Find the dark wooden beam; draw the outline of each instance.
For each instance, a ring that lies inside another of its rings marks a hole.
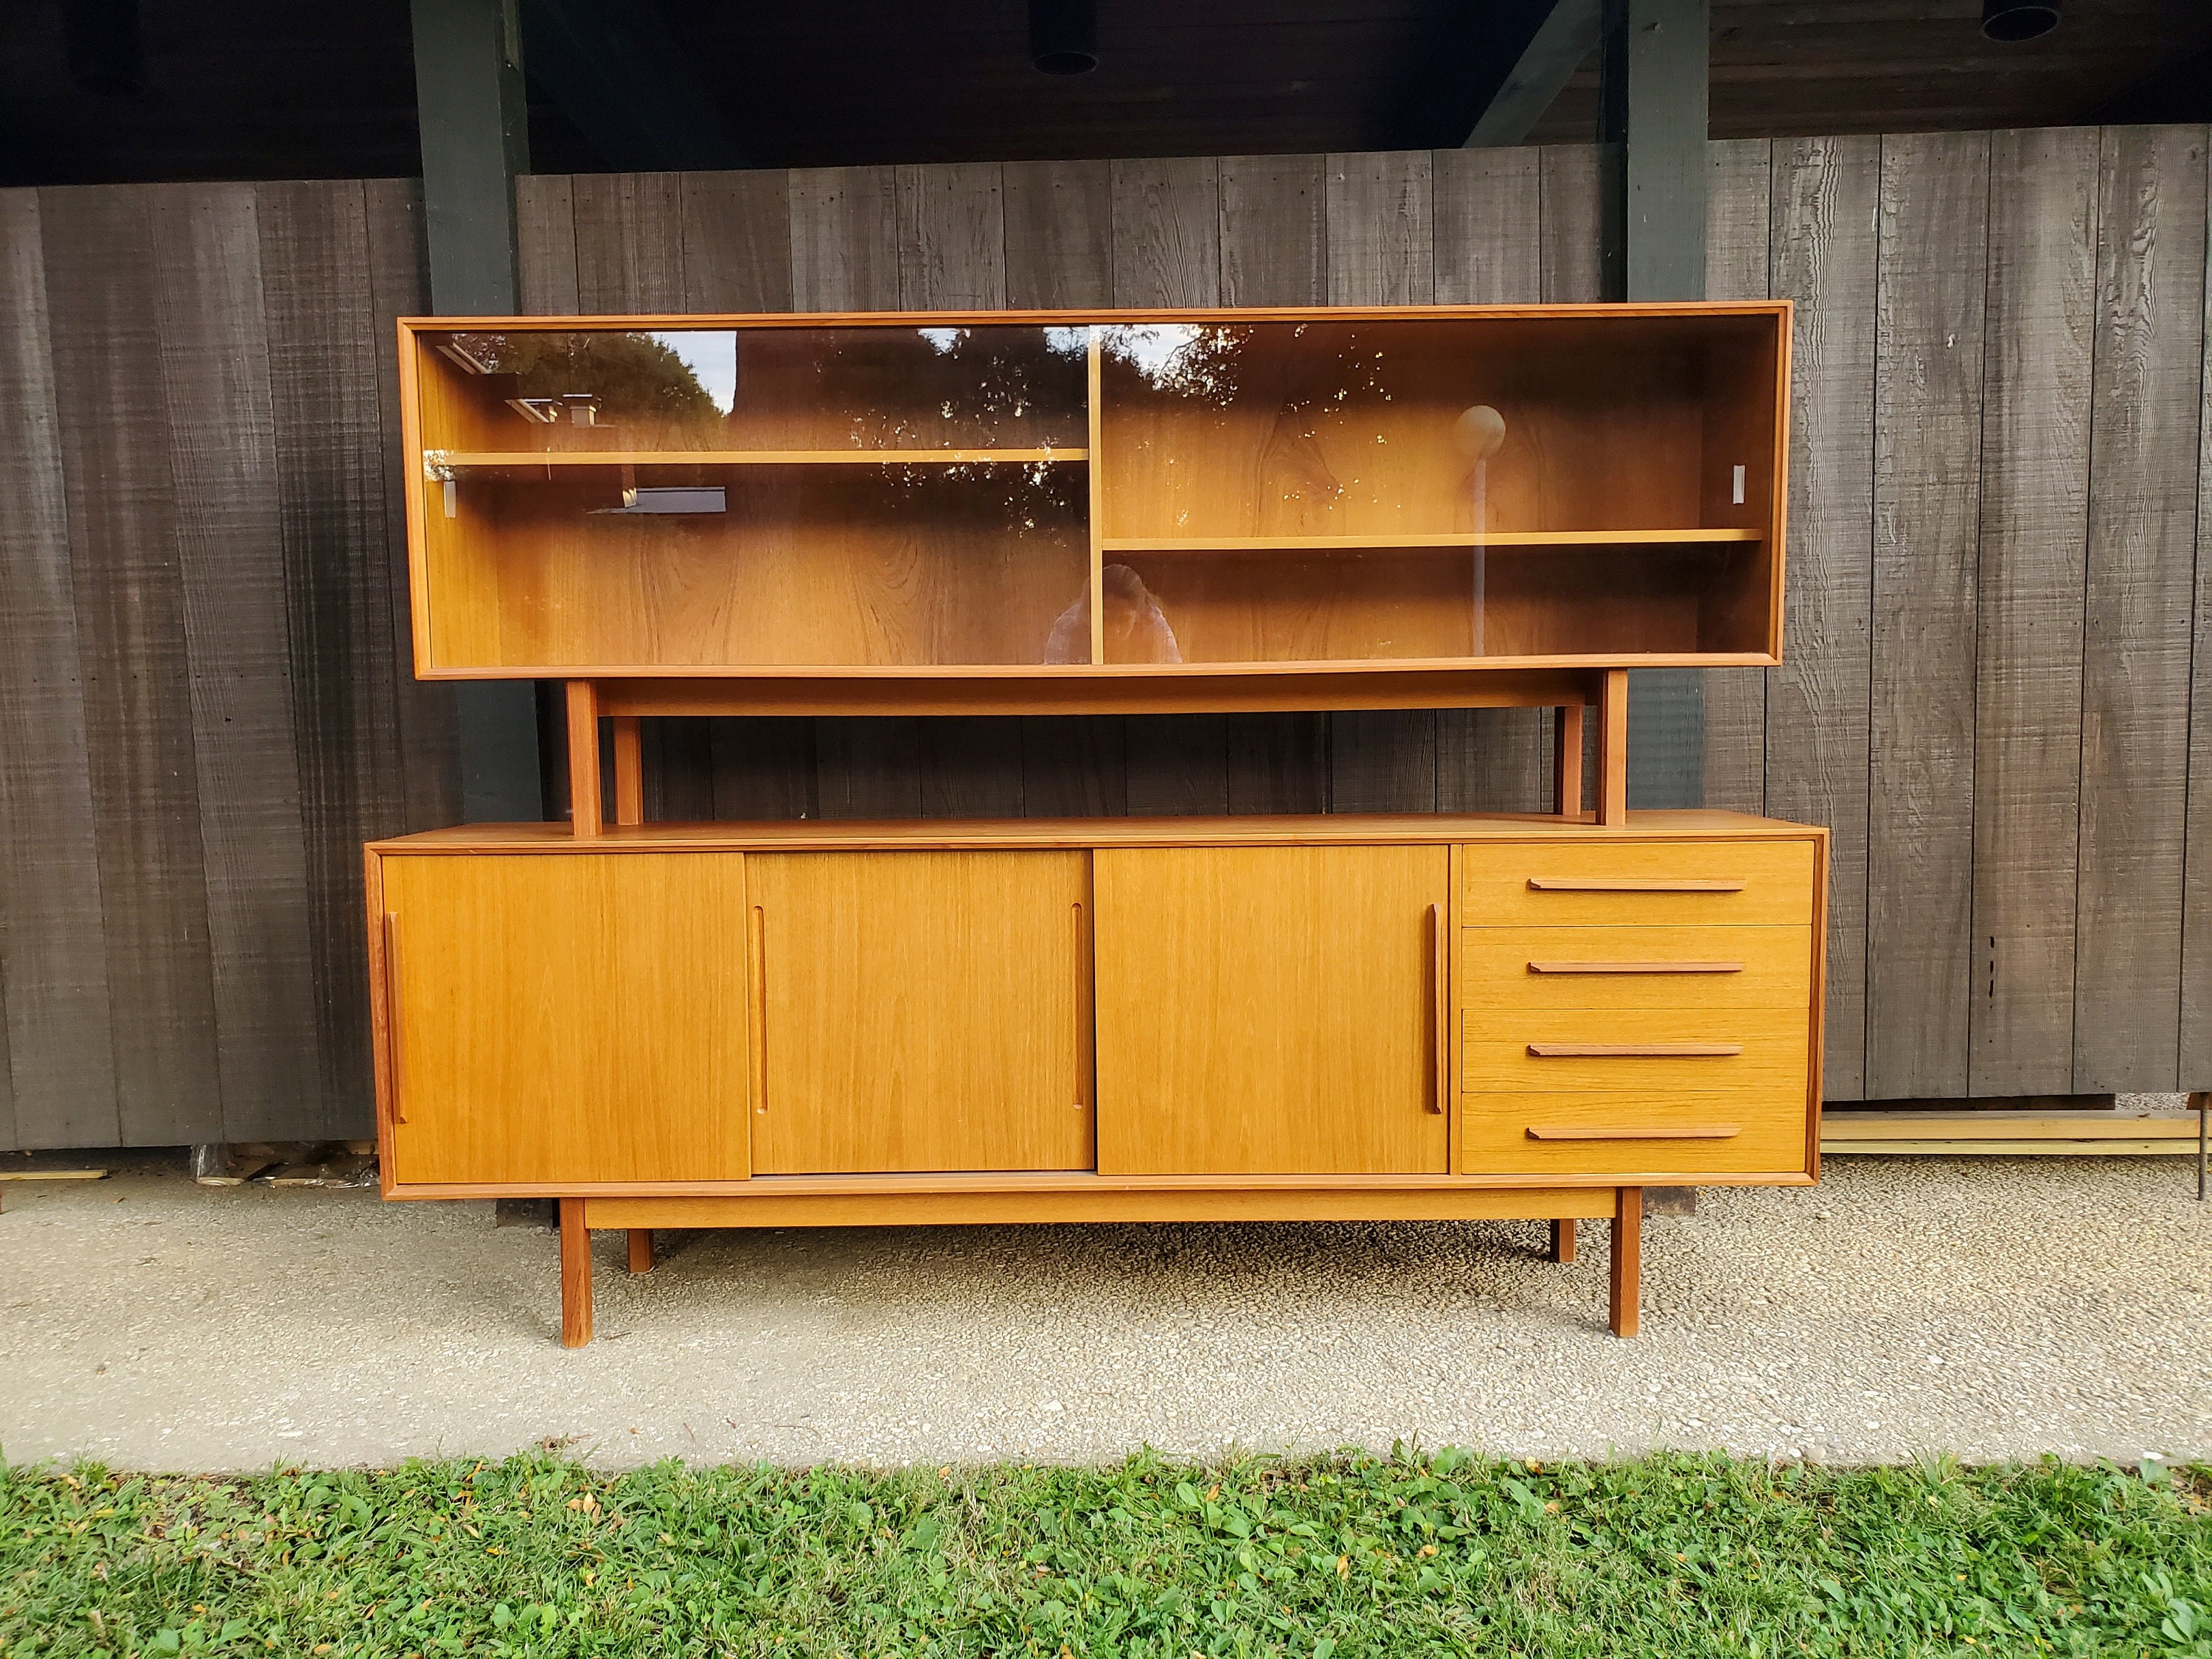
[[[1473,144],[1498,145],[1520,143],[1595,41],[1595,0],[1462,0],[1426,47],[1420,70],[1392,131],[1390,148],[1445,149]],[[1556,67],[1584,27],[1576,21],[1585,9],[1592,14],[1583,49],[1561,71]]]
[[[414,51],[433,310],[441,314],[505,315],[519,309],[514,178],[529,167],[526,101],[516,0],[412,0]],[[468,822],[528,821],[543,817],[536,695],[529,683],[489,682],[456,685],[464,817]]]
[[[1557,0],[1478,118],[1463,143],[1467,148],[1509,147],[1520,145],[1550,108],[1569,80],[1599,46],[1601,0]]]
[[[1620,301],[1695,300],[1705,298],[1711,0],[1601,0],[1601,264],[1607,297]],[[1695,807],[1704,803],[1705,717],[1702,679],[1694,670],[1653,670],[1632,676],[1628,796],[1637,808]]]
[[[617,171],[727,169],[746,165],[746,159],[697,68],[696,56],[680,47],[653,0],[520,0],[530,78],[554,101],[605,166]]]

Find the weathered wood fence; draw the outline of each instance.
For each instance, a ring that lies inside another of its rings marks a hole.
[[[1831,824],[1837,833],[1827,1072],[1831,1099],[2056,1094],[2212,1085],[2212,422],[2206,412],[2206,129],[2064,130],[1714,143],[1710,291],[1799,301],[1787,665],[1706,677],[1705,798]],[[457,816],[452,697],[408,678],[390,319],[426,306],[418,204],[405,182],[0,191],[0,1146],[143,1144],[362,1133],[368,1121],[357,842]],[[526,307],[541,313],[1584,300],[1597,295],[1596,158],[1586,149],[534,178],[523,189]],[[670,722],[648,737],[652,811],[666,817],[1465,809],[1535,806],[1549,791],[1543,716],[1509,711],[1221,718]]]

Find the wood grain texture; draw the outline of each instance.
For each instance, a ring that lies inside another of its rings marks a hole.
[[[1810,996],[1811,944],[1803,926],[1738,927],[1687,924],[1464,928],[1460,968],[1462,1000],[1471,1007],[1540,1011],[1651,1009],[1695,1004],[1715,1008],[1784,1007],[1804,1012]],[[1795,1105],[1802,1127],[1802,1091]],[[1700,971],[1666,971],[1682,964]]]
[[[117,1143],[116,1088],[85,696],[48,319],[47,284],[37,192],[0,190],[0,629],[9,643],[0,653],[0,1005],[4,1005],[12,1103],[0,1119],[9,1148],[101,1146]]]
[[[1706,297],[1711,299],[1765,299],[1769,297],[1771,273],[1771,218],[1772,142],[1762,139],[1718,141],[1707,145]],[[1765,810],[1766,751],[1766,669],[1720,668],[1701,673],[1705,726],[1702,800],[1708,805],[1753,812]]]
[[[1079,853],[770,854],[748,860],[747,883],[763,978],[756,1017],[757,1073],[767,1092],[753,1103],[754,1167],[761,1173],[1090,1169],[1093,1159],[1087,1066],[1080,1042],[1073,911],[1088,903],[1085,857]]]
[[[2177,1087],[2193,602],[2201,530],[2197,522],[2204,350],[2207,167],[2204,127],[2107,128],[2103,135],[2081,728],[2081,837],[2075,994],[2073,1086],[2077,1092]]]
[[[1879,140],[1849,138],[1778,142],[1773,167],[1772,295],[1795,301],[1790,465],[1784,661],[1769,677],[1767,810],[1830,827],[1832,835],[1824,1087],[1830,1100],[1863,1099],[1865,1092],[1869,823],[1869,731],[1872,692],[1873,415],[1875,392]]]
[[[1098,1168],[1102,1173],[1443,1173],[1448,1152],[1447,1115],[1430,1110],[1437,1032],[1430,1014],[1430,907],[1448,902],[1448,854],[1444,848],[1369,848],[1114,851],[1094,854],[1097,966]]]
[[[1573,1217],[1600,1218],[1613,1213],[1613,1193],[1608,1186],[1534,1188],[1516,1177],[1512,1184],[1400,1187],[1348,1183],[1341,1187],[1139,1186],[1093,1176],[1089,1182],[981,1192],[959,1188],[812,1193],[789,1190],[799,1182],[773,1179],[748,1183],[743,1194],[695,1196],[592,1197],[586,1203],[596,1225],[700,1228],[1061,1223],[1345,1221]]]
[[[1334,304],[1429,304],[1437,298],[1431,155],[1424,150],[1328,156],[1326,181],[1328,302]],[[1431,710],[1334,714],[1328,718],[1329,799],[1334,808],[1345,811],[1436,811],[1438,800],[1439,743],[1437,715]]]
[[[1806,1164],[1805,1102],[1802,1081],[1796,1091],[1764,1088],[1667,1091],[1648,1098],[1595,1091],[1530,1093],[1474,1092],[1465,1097],[1460,1171],[1464,1174],[1517,1174],[1534,1177],[1593,1175],[1638,1178],[1659,1185],[1662,1173],[1682,1175],[1686,1185],[1715,1174],[1801,1174]]]
[[[289,649],[286,580],[255,197],[252,185],[209,185],[157,191],[149,202],[161,372],[173,487],[184,642],[189,665],[188,706],[204,876],[222,1111],[219,1140],[276,1139],[289,1134],[321,1087],[311,918]]]
[[[1114,268],[1112,261],[1112,178],[1108,161],[1012,161],[1003,166],[1006,303],[1016,307],[1081,308],[1114,304]]]
[[[173,489],[156,316],[159,297],[152,250],[151,186],[42,191],[40,201],[57,411],[61,441],[81,659],[86,665],[86,737],[93,798],[120,1137],[128,1145],[177,1145],[222,1116],[213,984]]]
[[[791,217],[786,175],[779,171],[686,173],[678,175],[683,245],[682,311],[695,313],[769,313],[793,309]]]
[[[1672,927],[1809,927],[1814,895],[1814,853],[1812,841],[1613,842],[1577,839],[1589,834],[1583,826],[1564,826],[1560,837],[1468,846],[1462,858],[1462,920],[1471,928]],[[1645,822],[1672,815],[1639,814]]]
[[[1970,1091],[1979,1096],[2071,1092],[2084,592],[2098,202],[2098,135],[2093,128],[1993,134],[1990,172],[1989,280],[1978,584]]]
[[[398,522],[387,517],[392,486],[383,459],[385,390],[377,338],[377,289],[366,195],[359,185],[339,181],[258,185],[256,202],[288,611],[287,629],[314,957],[322,1085],[317,1115],[295,1133],[331,1135],[361,1133],[367,1124],[368,1027],[362,999],[339,988],[356,983],[364,946],[358,843],[409,823],[394,622]]]
[[[578,856],[548,861],[508,858],[405,858],[384,860],[383,905],[396,918],[398,973],[384,991],[403,1054],[393,1100],[404,1121],[386,1123],[392,1181],[538,1182],[743,1178],[748,1171],[745,1091],[744,858],[734,855]]]
[[[1527,148],[1437,151],[1431,161],[1435,300],[1444,304],[1526,303],[1543,297],[1544,271],[1541,200],[1542,152]],[[1438,805],[1451,811],[1541,811],[1553,794],[1552,714],[1534,709],[1440,710],[1437,715]]]
[[[2183,972],[2179,1050],[2179,1085],[2197,1094],[2212,1088],[2212,285],[2208,285],[2203,320],[2208,364],[2200,413],[2194,643],[2192,665],[2188,817],[2185,865]]]
[[[1989,166],[1987,135],[1949,134],[1883,139],[1874,481],[1873,706],[1869,726],[1869,909],[1866,1095],[1871,1098],[1963,1095],[1968,1085],[1977,588]]]
[[[678,173],[657,173],[577,174],[571,179],[579,306],[587,313],[623,315],[686,311],[682,202]]]
[[[568,175],[524,175],[516,179],[519,307],[526,314],[567,315],[580,313],[574,214],[574,180]]]
[[[455,687],[414,678],[413,639],[407,573],[405,468],[395,323],[399,316],[420,315],[428,304],[428,254],[420,183],[410,180],[368,180],[364,185],[371,312],[357,320],[367,331],[376,353],[383,502],[365,507],[369,544],[382,550],[373,569],[391,614],[404,822],[415,828],[450,822],[462,815],[458,708]]]
[[[593,1336],[593,1297],[592,1249],[585,1202],[580,1199],[563,1198],[559,1200],[559,1233],[562,1346],[571,1349],[588,1346]]]

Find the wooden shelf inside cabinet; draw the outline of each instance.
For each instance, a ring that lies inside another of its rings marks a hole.
[[[538,468],[729,466],[775,466],[1027,465],[1087,462],[1090,452],[1083,448],[918,448],[891,450],[673,450],[605,452],[456,452],[426,455],[426,465],[441,471]]]
[[[1304,553],[1474,550],[1517,550],[1653,547],[1753,544],[1764,541],[1764,533],[1756,528],[1723,528],[1416,532],[1343,536],[1284,536],[1150,538],[1106,538],[1101,542],[1103,552],[1201,556],[1227,553],[1279,551]]]

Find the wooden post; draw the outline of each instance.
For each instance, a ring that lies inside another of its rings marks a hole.
[[[586,1346],[592,1338],[592,1293],[591,1247],[583,1199],[560,1199],[560,1240],[562,1346],[572,1348]]]
[[[616,716],[611,719],[614,782],[614,822],[620,826],[642,823],[642,793],[641,720],[636,716]]]
[[[1596,781],[1595,821],[1601,826],[1618,827],[1626,824],[1627,811],[1628,672],[1623,669],[1604,672],[1597,712]]]
[[[631,1274],[642,1274],[651,1272],[654,1262],[653,1232],[650,1228],[635,1228],[628,1230],[628,1269]]]
[[[1640,1239],[1643,1214],[1643,1188],[1626,1186],[1616,1190],[1616,1206],[1611,1237],[1609,1325],[1615,1336],[1631,1339],[1638,1334],[1640,1291]]]
[[[567,716],[572,834],[583,838],[600,836],[603,829],[602,786],[599,741],[596,687],[588,680],[567,681]]]
[[[1559,708],[1554,730],[1554,811],[1561,817],[1578,817],[1583,810],[1582,797],[1584,722],[1584,706],[1579,703]]]
[[[1551,1261],[1562,1265],[1571,1265],[1576,1261],[1577,1247],[1577,1223],[1573,1218],[1552,1220],[1550,1224],[1550,1243],[1548,1254]]]

